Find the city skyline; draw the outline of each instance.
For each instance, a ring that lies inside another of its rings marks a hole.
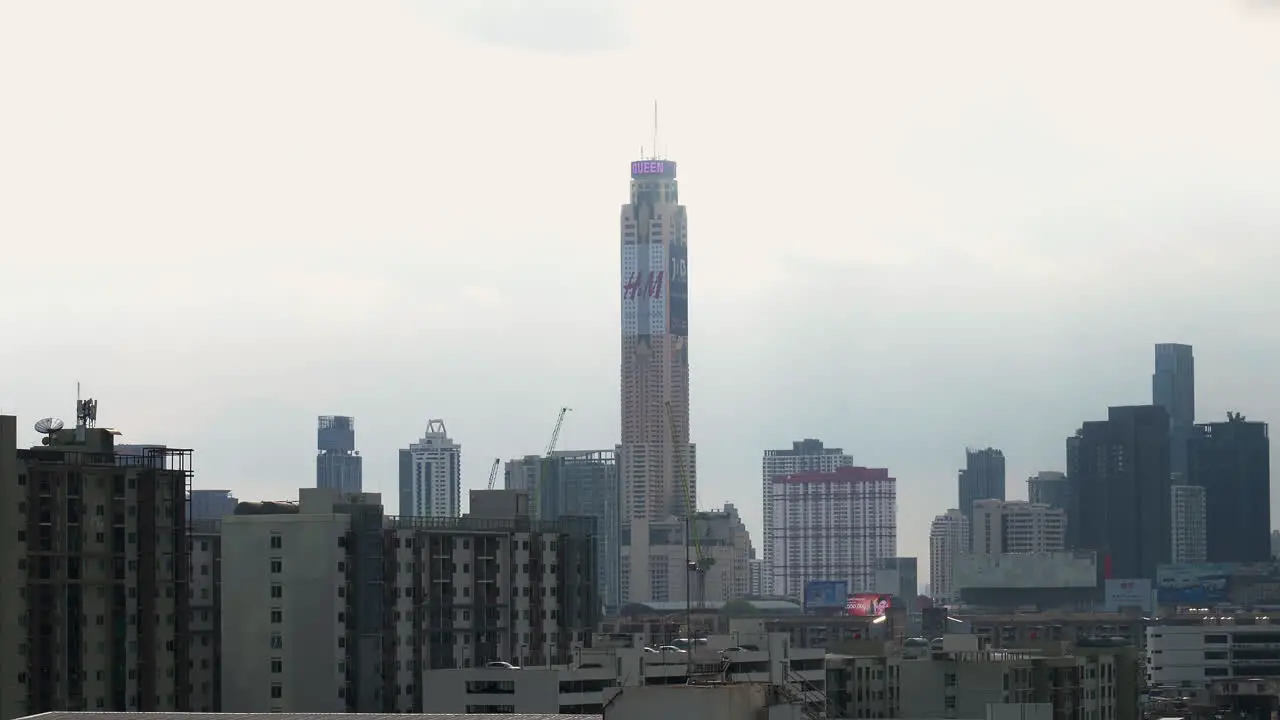
[[[1247,327],[1278,298],[1269,276],[1277,215],[1266,194],[1280,179],[1280,104],[1270,91],[1280,60],[1257,15],[1228,5],[1161,9],[1161,33],[1150,33],[1149,9],[1118,7],[1034,21],[1023,8],[937,8],[937,33],[899,7],[825,8],[822,26],[747,7],[727,35],[713,9],[655,3],[547,24],[374,3],[356,9],[285,2],[246,16],[228,5],[207,16],[174,7],[172,35],[128,2],[84,9],[85,35],[41,3],[2,8],[4,26],[30,28],[0,46],[13,64],[44,59],[9,89],[14,103],[30,111],[0,116],[2,236],[16,239],[6,256],[0,317],[24,348],[0,360],[0,408],[17,415],[24,445],[37,418],[70,413],[76,380],[107,403],[123,441],[197,448],[196,487],[228,489],[243,499],[287,499],[312,482],[316,415],[335,409],[359,418],[365,489],[396,500],[396,452],[439,416],[464,446],[463,487],[483,487],[491,461],[540,451],[557,407],[574,406],[560,441],[564,449],[610,448],[619,440],[617,207],[627,188],[620,170],[652,136],[652,100],[663,107],[658,146],[678,158],[691,217],[692,418],[702,506],[734,502],[760,542],[759,453],[810,436],[844,448],[860,465],[890,468],[898,479],[900,555],[926,556],[923,529],[953,495],[958,452],[990,445],[1006,451],[1009,498],[1023,497],[1022,478],[1064,467],[1062,439],[1113,405],[1149,403],[1152,343],[1174,341],[1196,346],[1198,421],[1236,410],[1263,422],[1280,416],[1269,378],[1280,338]],[[146,342],[73,343],[52,313],[89,327],[128,327]],[[1086,62],[1063,66],[1073,30],[1097,34]],[[762,57],[745,38],[800,34],[777,58]],[[877,27],[867,42],[849,43],[836,28]],[[892,76],[864,68],[906,53]],[[459,62],[471,69],[466,80],[432,72]],[[1128,46],[1133,35],[1153,35],[1141,56]],[[656,54],[647,39],[659,35],[673,50]],[[111,112],[84,112],[106,94]],[[1229,288],[1202,299],[1185,288]],[[890,39],[917,37],[909,52]]]

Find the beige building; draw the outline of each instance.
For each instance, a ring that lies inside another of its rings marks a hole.
[[[546,524],[520,517],[408,518],[384,517],[378,494],[343,495],[334,489],[301,489],[299,504],[244,505],[222,523],[222,709],[227,712],[422,712],[425,700],[422,677],[427,670],[474,667],[497,661],[529,666],[567,662],[576,648],[588,643],[600,612],[591,522],[568,519]],[[516,491],[500,491],[481,504],[496,508],[523,504],[499,502]]]
[[[0,415],[0,526],[6,534],[0,544],[0,718],[6,719],[53,710],[167,711],[188,709],[188,530],[185,499],[191,477],[191,451],[150,447],[136,456],[115,453],[115,431],[96,427],[96,401],[79,402],[77,427],[63,430],[61,422],[41,421],[36,430],[46,435],[42,445],[26,450],[17,448],[17,419]]]
[[[1066,510],[1043,504],[993,499],[975,501],[971,531],[973,536],[972,553],[980,555],[1021,554],[1060,552],[1065,548],[1066,522]]]
[[[929,545],[930,551],[930,595],[936,602],[944,603],[957,601],[959,588],[955,586],[954,579],[955,563],[960,556],[968,552],[971,537],[969,521],[959,509],[950,509],[945,514],[936,516],[931,524]]]
[[[680,519],[653,521],[640,519],[632,521],[629,532],[624,533],[624,546],[622,554],[622,603],[685,601],[691,573],[687,569],[688,562],[698,551],[685,545],[686,523]],[[721,511],[698,511],[693,521],[693,531],[703,557],[709,561],[702,587],[694,579],[692,601],[725,601],[747,597],[751,588],[751,541],[747,530],[734,506],[727,503]]]

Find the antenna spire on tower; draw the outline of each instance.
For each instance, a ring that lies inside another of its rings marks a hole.
[[[655,98],[654,105],[653,140],[652,151],[652,159],[656,160],[659,159],[658,146],[658,103]]]

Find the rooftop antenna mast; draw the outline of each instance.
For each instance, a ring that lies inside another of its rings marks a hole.
[[[655,98],[654,105],[653,141],[652,150],[652,159],[656,160],[660,159],[658,149],[658,104]]]

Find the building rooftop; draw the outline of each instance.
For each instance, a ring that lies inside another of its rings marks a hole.
[[[355,713],[217,713],[195,712],[191,713],[175,712],[78,712],[55,711],[28,716],[20,720],[36,718],[43,720],[126,720],[132,718],[150,718],[156,720],[318,720],[443,720],[462,717],[472,720],[602,720],[602,715],[526,714],[470,714],[466,715],[442,714]]]

